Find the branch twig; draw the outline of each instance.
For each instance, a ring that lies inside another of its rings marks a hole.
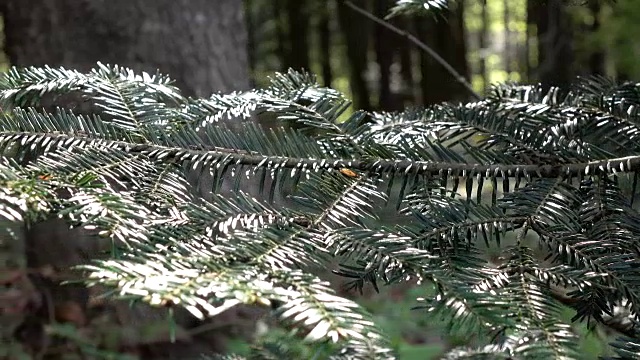
[[[598,323],[620,334],[630,337],[635,338],[638,334],[632,325],[626,325],[614,317],[604,319]],[[552,290],[551,293],[554,299],[558,301],[564,305],[574,309],[577,303],[577,301],[563,294],[557,290]]]
[[[169,162],[175,161],[180,162],[207,155],[211,161],[224,161],[230,164],[260,167],[269,167],[295,169],[335,169],[348,168],[355,171],[383,173],[407,173],[455,176],[513,177],[556,178],[560,176],[567,176],[627,173],[640,171],[640,156],[631,156],[586,162],[542,165],[532,164],[488,164],[449,162],[419,161],[405,159],[391,160],[361,160],[338,158],[327,158],[323,159],[272,155],[270,156],[244,150],[219,148],[218,147],[208,148],[204,146],[198,149],[165,146],[153,144],[133,144],[128,142],[98,139],[87,137],[72,136],[65,134],[37,133],[40,138],[51,138],[54,144],[61,144],[64,140],[81,138],[103,148],[117,149],[134,154],[142,154]],[[17,140],[37,134],[32,132],[0,132],[0,138],[11,137]]]
[[[468,91],[475,99],[480,100],[481,98],[479,94],[474,91],[470,83],[461,75],[445,60],[436,52],[430,47],[410,33],[401,29],[361,8],[348,0],[342,0],[343,4],[348,7],[378,24],[399,35],[411,42],[422,50],[427,53],[447,70],[455,79],[458,82],[465,87]]]

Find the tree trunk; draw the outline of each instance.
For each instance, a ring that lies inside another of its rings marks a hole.
[[[112,0],[108,1],[88,0],[1,0],[0,11],[5,21],[5,50],[12,66],[62,66],[83,71],[93,68],[98,61],[129,67],[136,71],[159,72],[171,76],[186,95],[204,97],[218,91],[246,90],[249,86],[247,43],[243,2],[238,0]],[[67,271],[69,266],[83,264],[96,257],[96,238],[84,231],[70,231],[64,222],[54,219],[34,226],[25,232],[28,266],[35,269],[45,266],[53,266],[55,270]],[[190,351],[204,352],[198,344],[205,344],[209,351],[224,351],[225,333],[214,331],[205,335],[207,339],[185,345],[154,344],[150,358],[189,358],[197,356]],[[88,290],[82,287],[70,287],[57,284],[42,284],[42,278],[40,283],[56,307],[60,301],[74,302],[86,311]],[[166,324],[166,310],[142,307],[122,308],[116,303],[115,307],[128,313],[123,319],[129,324],[139,325],[160,319]],[[195,319],[187,315],[176,319],[181,327],[194,325]],[[225,320],[216,319],[210,321],[227,321],[237,324],[233,310]],[[28,326],[42,326],[53,314],[48,313],[40,317],[42,323]],[[34,329],[20,329],[26,334]]]
[[[317,10],[319,14],[318,31],[320,52],[319,50],[319,58],[321,69],[321,73],[324,86],[329,87],[331,86],[333,76],[331,62],[331,20],[329,8],[333,2],[329,0],[324,3],[318,3],[319,5]]]
[[[413,105],[417,101],[416,92],[416,85],[414,80],[413,57],[413,46],[407,41],[402,41],[398,43],[399,49],[399,58],[401,69],[401,74],[403,81],[403,83],[401,96],[403,108],[406,102]],[[411,28],[411,22],[404,18],[399,19],[401,28],[409,33],[413,32]]]
[[[370,99],[370,92],[366,82],[365,75],[368,59],[368,45],[370,25],[368,21],[354,12],[341,2],[338,3],[338,18],[346,46],[347,55],[347,59],[349,66],[349,71],[350,85],[355,109],[371,110]],[[354,1],[360,6],[366,7],[365,1]]]
[[[433,18],[421,18],[417,20],[416,27],[420,38],[446,61],[461,75],[467,78],[469,72],[466,57],[466,46],[463,22],[463,4],[460,3],[450,11],[448,21],[437,21]],[[427,53],[421,51],[420,56],[421,82],[422,100],[425,105],[454,100],[461,100],[468,97],[467,89],[461,84]]]
[[[382,110],[392,110],[393,106],[392,101],[392,96],[390,86],[390,72],[393,61],[393,50],[389,30],[380,26],[376,26],[374,30],[374,43],[376,58],[379,67],[378,108]],[[388,10],[388,0],[375,0],[374,14],[380,18],[384,18]]]
[[[441,66],[432,58],[424,52],[420,52],[420,72],[421,76],[420,85],[423,106],[446,101],[449,97],[446,81],[449,80]],[[421,18],[417,20],[416,27],[419,38],[429,46],[444,59],[447,59],[446,49],[443,45],[441,33],[442,27],[445,22],[441,21],[436,22],[433,18]]]
[[[509,1],[507,0],[503,0],[503,8],[504,34],[504,67],[507,74],[507,80],[511,80],[511,74],[513,70],[511,44],[511,32],[509,24],[510,22],[510,14]]]
[[[589,68],[590,74],[605,75],[605,54],[603,50],[599,44],[598,44],[596,49],[593,49],[589,57]],[[593,18],[593,22],[590,27],[589,32],[593,34],[597,33],[600,29],[601,23],[600,24],[601,9],[601,5],[599,0],[591,0],[589,4],[589,8],[592,14]]]
[[[104,1],[82,0],[3,0],[0,5],[5,20],[6,40],[5,49],[11,64],[22,66],[37,65],[64,66],[81,70],[93,68],[97,61],[129,67],[135,70],[154,72],[158,69],[176,80],[176,84],[189,95],[206,96],[215,91],[227,91],[245,89],[249,87],[248,64],[246,44],[247,38],[242,0],[153,0],[116,0]]]
[[[459,0],[452,6],[452,10],[449,16],[449,30],[450,38],[448,44],[451,48],[448,60],[454,67],[458,73],[470,83],[470,72],[467,57],[467,35],[465,30],[464,19],[465,0]],[[468,90],[451,76],[450,76],[452,87],[452,99],[461,100],[469,98]]]
[[[288,40],[288,32],[286,28],[287,22],[285,15],[285,0],[274,0],[272,9],[273,11],[273,16],[275,23],[276,39],[277,47],[276,49],[278,57],[280,61],[280,70],[285,73],[289,67],[288,59],[291,59],[291,53],[290,44]]]
[[[538,59],[537,76],[544,88],[554,86],[567,87],[573,80],[573,76],[572,67],[574,58],[573,53],[573,39],[570,19],[566,11],[563,0],[550,0],[546,2],[536,2],[536,19],[538,43]]]
[[[532,55],[532,39],[534,39],[535,34],[534,30],[536,22],[537,15],[536,13],[535,0],[526,0],[526,25],[525,48],[525,69],[526,79],[529,83],[533,81],[533,71],[534,65],[531,61],[535,58]]]
[[[256,57],[257,49],[256,51],[257,43],[255,38],[256,36],[256,22],[255,17],[251,10],[255,5],[253,0],[245,0],[244,5],[246,10],[245,19],[246,17],[247,40],[247,58],[248,62],[250,83],[250,87],[255,87],[256,83]]]
[[[290,57],[285,60],[289,67],[299,71],[304,70],[308,71],[310,67],[308,39],[308,25],[309,17],[307,0],[287,0],[286,6],[288,29],[288,37],[290,44]]]
[[[489,50],[487,42],[488,32],[488,23],[487,4],[487,0],[483,0],[481,3],[481,28],[479,34],[479,42],[480,60],[479,69],[480,75],[482,79],[483,88],[483,92],[487,91],[489,80],[490,82],[488,71],[487,73],[486,59],[489,53]]]

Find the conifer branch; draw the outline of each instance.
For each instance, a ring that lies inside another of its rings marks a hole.
[[[381,173],[398,172],[421,174],[459,176],[511,177],[554,178],[565,176],[608,174],[635,172],[640,170],[640,156],[630,156],[589,162],[560,164],[494,164],[490,165],[424,161],[400,160],[377,160],[329,159],[320,159],[262,155],[244,150],[202,146],[198,149],[169,147],[151,144],[134,144],[122,141],[111,141],[87,138],[89,142],[98,142],[107,147],[120,149],[133,154],[142,153],[165,159],[169,162],[179,162],[190,157],[210,155],[216,157],[225,157],[238,165],[262,167],[266,164],[273,164],[279,168],[292,169],[330,169],[339,170],[345,168],[356,171]],[[67,140],[77,139],[80,137],[63,134],[38,134],[38,136],[63,143]],[[18,138],[34,136],[33,132],[18,133],[5,134],[0,133],[0,137],[11,136]]]
[[[52,114],[37,111],[45,93],[58,95],[76,90],[77,72],[34,68],[11,71],[0,85],[0,96],[11,110],[0,125],[0,147],[17,159],[0,163],[0,178],[5,185],[0,194],[0,218],[21,221],[41,214],[62,216],[77,226],[89,226],[126,245],[119,257],[84,267],[90,273],[85,283],[119,288],[119,296],[132,296],[159,306],[183,305],[197,317],[212,316],[237,303],[274,305],[279,321],[311,340],[342,341],[341,352],[360,358],[395,359],[388,340],[356,303],[336,296],[327,283],[303,269],[340,260],[336,274],[351,279],[348,286],[360,290],[368,283],[403,283],[417,275],[435,283],[439,294],[424,300],[430,318],[444,319],[451,334],[507,332],[515,347],[495,337],[491,348],[478,350],[494,359],[505,353],[514,358],[581,358],[578,339],[559,304],[573,308],[576,322],[597,323],[625,335],[610,347],[636,353],[640,302],[639,213],[632,204],[640,168],[640,130],[637,113],[625,104],[637,104],[637,83],[616,84],[603,78],[583,79],[566,99],[543,93],[536,87],[504,84],[483,101],[461,106],[447,104],[366,119],[366,113],[357,113],[344,122],[336,121],[349,102],[339,94],[319,88],[311,76],[293,71],[279,76],[270,88],[191,101],[145,75],[143,84],[127,70],[106,67],[83,77],[84,95],[96,105],[94,117],[78,116],[64,109]],[[250,122],[241,133],[217,124],[203,124],[204,132],[188,127],[209,120],[261,112],[273,113],[279,120],[294,121],[319,136],[284,129],[268,133]],[[530,225],[548,256],[543,259],[528,240],[515,247],[506,243],[523,224]],[[387,200],[398,190],[397,218],[385,218],[375,199]],[[486,258],[478,245],[498,243],[498,261]],[[118,78],[122,96],[113,94],[104,78]],[[240,189],[248,184],[262,190],[256,198]],[[237,187],[231,191],[216,191],[230,177]],[[275,202],[274,195],[290,196],[293,205]],[[196,198],[204,186],[211,186],[212,196]],[[482,199],[486,184],[491,186],[491,202]],[[627,177],[615,174],[635,173],[630,192]],[[475,135],[490,136],[486,141],[474,141]],[[564,177],[580,177],[579,185]],[[144,136],[131,136],[132,127]],[[158,100],[158,93],[174,94]],[[514,187],[507,178],[516,177]]]

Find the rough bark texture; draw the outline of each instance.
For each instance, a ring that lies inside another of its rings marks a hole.
[[[206,96],[212,92],[245,89],[249,86],[247,51],[245,46],[247,39],[242,1],[235,0],[62,0],[1,0],[0,7],[5,19],[6,37],[6,51],[11,64],[23,66],[38,65],[64,66],[84,70],[92,68],[97,61],[130,67],[134,69],[154,72],[158,69],[177,80],[177,85],[189,95]]]
[[[4,18],[6,39],[5,50],[12,65],[23,66],[62,66],[83,71],[93,68],[98,61],[129,67],[137,71],[160,72],[171,76],[186,95],[206,97],[213,92],[248,89],[249,85],[247,42],[243,3],[239,0],[0,0],[0,12]],[[70,266],[86,263],[98,253],[96,239],[84,231],[69,231],[67,225],[58,219],[36,225],[24,233],[28,266],[32,269],[50,265],[56,273],[66,271]],[[151,346],[153,352],[142,358],[193,358],[199,353],[222,350],[229,326],[225,326],[223,331],[215,331],[201,335],[206,340],[179,346]],[[40,319],[47,319],[58,315],[58,300],[79,304],[85,313],[90,292],[81,287],[62,286],[37,276],[32,280],[55,307],[55,314],[51,314],[45,307],[39,308],[47,313]],[[133,326],[147,320],[159,321],[166,325],[166,311],[144,308],[129,309],[126,305],[120,310],[119,323],[123,326]],[[32,332],[42,333],[42,322],[24,323],[16,333],[16,339],[28,341]],[[179,326],[187,327],[196,325],[191,315],[179,315]],[[218,322],[234,323],[234,320],[216,318]]]

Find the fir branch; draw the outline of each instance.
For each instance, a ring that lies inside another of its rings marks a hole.
[[[188,161],[191,156],[210,156],[218,158],[226,158],[234,164],[259,167],[272,164],[278,168],[291,169],[329,169],[338,170],[345,168],[364,172],[381,173],[404,173],[438,175],[444,173],[454,176],[480,176],[542,178],[555,178],[563,176],[614,175],[620,173],[631,173],[640,170],[640,155],[586,162],[567,164],[550,164],[546,165],[530,164],[494,164],[490,165],[402,160],[359,160],[334,158],[322,159],[300,158],[251,154],[244,150],[212,147],[210,152],[203,146],[204,150],[186,149],[149,144],[134,144],[122,141],[111,141],[87,138],[86,140],[101,147],[119,149],[133,154],[142,153],[152,158],[163,159],[168,162]],[[36,136],[49,142],[65,143],[67,141],[82,140],[83,137],[59,134],[24,132],[0,132],[0,138],[4,141],[11,139],[29,138]]]

